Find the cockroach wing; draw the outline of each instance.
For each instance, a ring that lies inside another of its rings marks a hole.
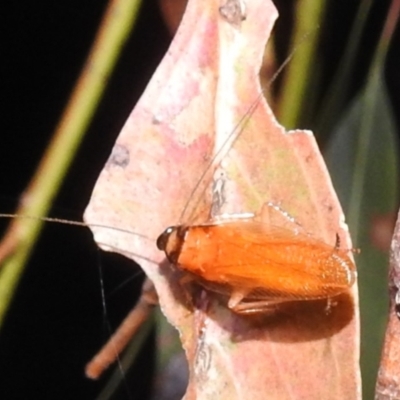
[[[250,220],[239,220],[207,225],[196,226],[189,229],[178,260],[179,266],[197,276],[204,282],[223,287],[248,293],[248,298],[267,298],[289,300],[310,300],[331,297],[339,294],[351,287],[355,280],[355,267],[346,252],[303,233],[264,224]]]

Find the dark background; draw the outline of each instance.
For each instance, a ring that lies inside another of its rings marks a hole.
[[[0,399],[94,399],[104,386],[107,376],[96,383],[84,378],[84,366],[110,335],[105,323],[101,298],[99,268],[103,271],[109,324],[115,328],[135,302],[142,279],[139,269],[121,257],[97,251],[88,229],[48,224],[27,268],[8,316],[6,325],[0,333]],[[60,116],[89,49],[102,16],[106,2],[97,0],[42,1],[36,2],[22,0],[4,3],[1,15],[2,42],[1,51],[1,79],[0,212],[12,212],[16,207],[19,197],[29,180]],[[92,188],[119,131],[169,44],[170,38],[155,0],[145,0],[138,23],[127,45],[90,129],[52,210],[53,216],[79,220],[89,199]],[[328,84],[341,53],[359,1],[338,0],[332,2],[329,29],[324,32],[321,53],[328,60],[323,82]],[[126,384],[114,398],[119,399],[147,399],[150,391],[154,351],[154,335],[150,335],[132,371],[127,374]],[[359,55],[358,75],[354,80],[353,92],[362,85],[364,73],[372,54],[373,44],[382,26],[389,1],[376,2],[364,40],[365,45]],[[399,42],[396,38],[392,47],[387,76],[394,104],[399,104]],[[294,1],[276,2],[281,14],[277,29],[281,48],[286,48]],[[136,277],[117,290],[113,290],[131,277]],[[2,227],[8,221],[0,221]]]

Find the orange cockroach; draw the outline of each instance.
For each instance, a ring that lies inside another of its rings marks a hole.
[[[327,244],[304,233],[283,227],[267,225],[252,218],[242,219],[223,219],[214,223],[192,226],[179,225],[167,228],[159,237],[157,241],[158,248],[164,251],[169,261],[180,269],[190,274],[192,278],[206,288],[229,296],[228,307],[236,313],[248,313],[263,312],[272,305],[288,301],[300,301],[334,297],[349,289],[355,281],[356,275],[355,267],[345,250]]]

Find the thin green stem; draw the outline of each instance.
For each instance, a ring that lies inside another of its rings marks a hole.
[[[316,49],[318,45],[319,31],[319,27],[324,14],[324,9],[328,2],[317,0],[299,0],[297,5],[295,29],[292,40],[292,47],[302,45],[296,51],[285,75],[283,86],[278,105],[278,119],[288,130],[297,126],[301,116],[307,88],[309,84],[311,74],[313,70],[312,66],[315,60]]]

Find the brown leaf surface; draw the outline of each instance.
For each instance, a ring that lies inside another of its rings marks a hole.
[[[190,308],[176,276],[156,247],[155,239],[169,225],[207,221],[210,214],[251,212],[258,213],[266,202],[272,202],[288,212],[309,232],[334,246],[337,233],[341,237],[341,246],[351,249],[351,244],[341,210],[319,151],[311,132],[297,131],[285,132],[275,119],[269,107],[259,96],[261,91],[258,73],[265,44],[277,15],[274,5],[266,0],[247,0],[244,21],[223,17],[217,0],[191,0],[173,43],[120,134],[109,160],[99,178],[84,218],[90,224],[100,224],[138,233],[145,237],[108,229],[94,228],[96,240],[105,247],[117,249],[124,254],[137,254],[136,259],[155,284],[163,312],[179,331],[188,358],[191,375],[186,399],[360,399],[358,306],[356,284],[351,293],[335,298],[330,309],[325,301],[294,303],[277,313],[261,318],[235,316],[212,295],[203,291],[194,295],[195,309]],[[143,258],[161,263],[161,267]],[[184,209],[189,198],[189,207]]]
[[[389,278],[390,308],[388,325],[386,329],[385,339],[382,353],[381,362],[378,374],[375,399],[378,400],[391,400],[400,399],[400,328],[399,307],[400,301],[399,297],[400,279],[400,213],[397,220],[392,240],[391,247]]]

